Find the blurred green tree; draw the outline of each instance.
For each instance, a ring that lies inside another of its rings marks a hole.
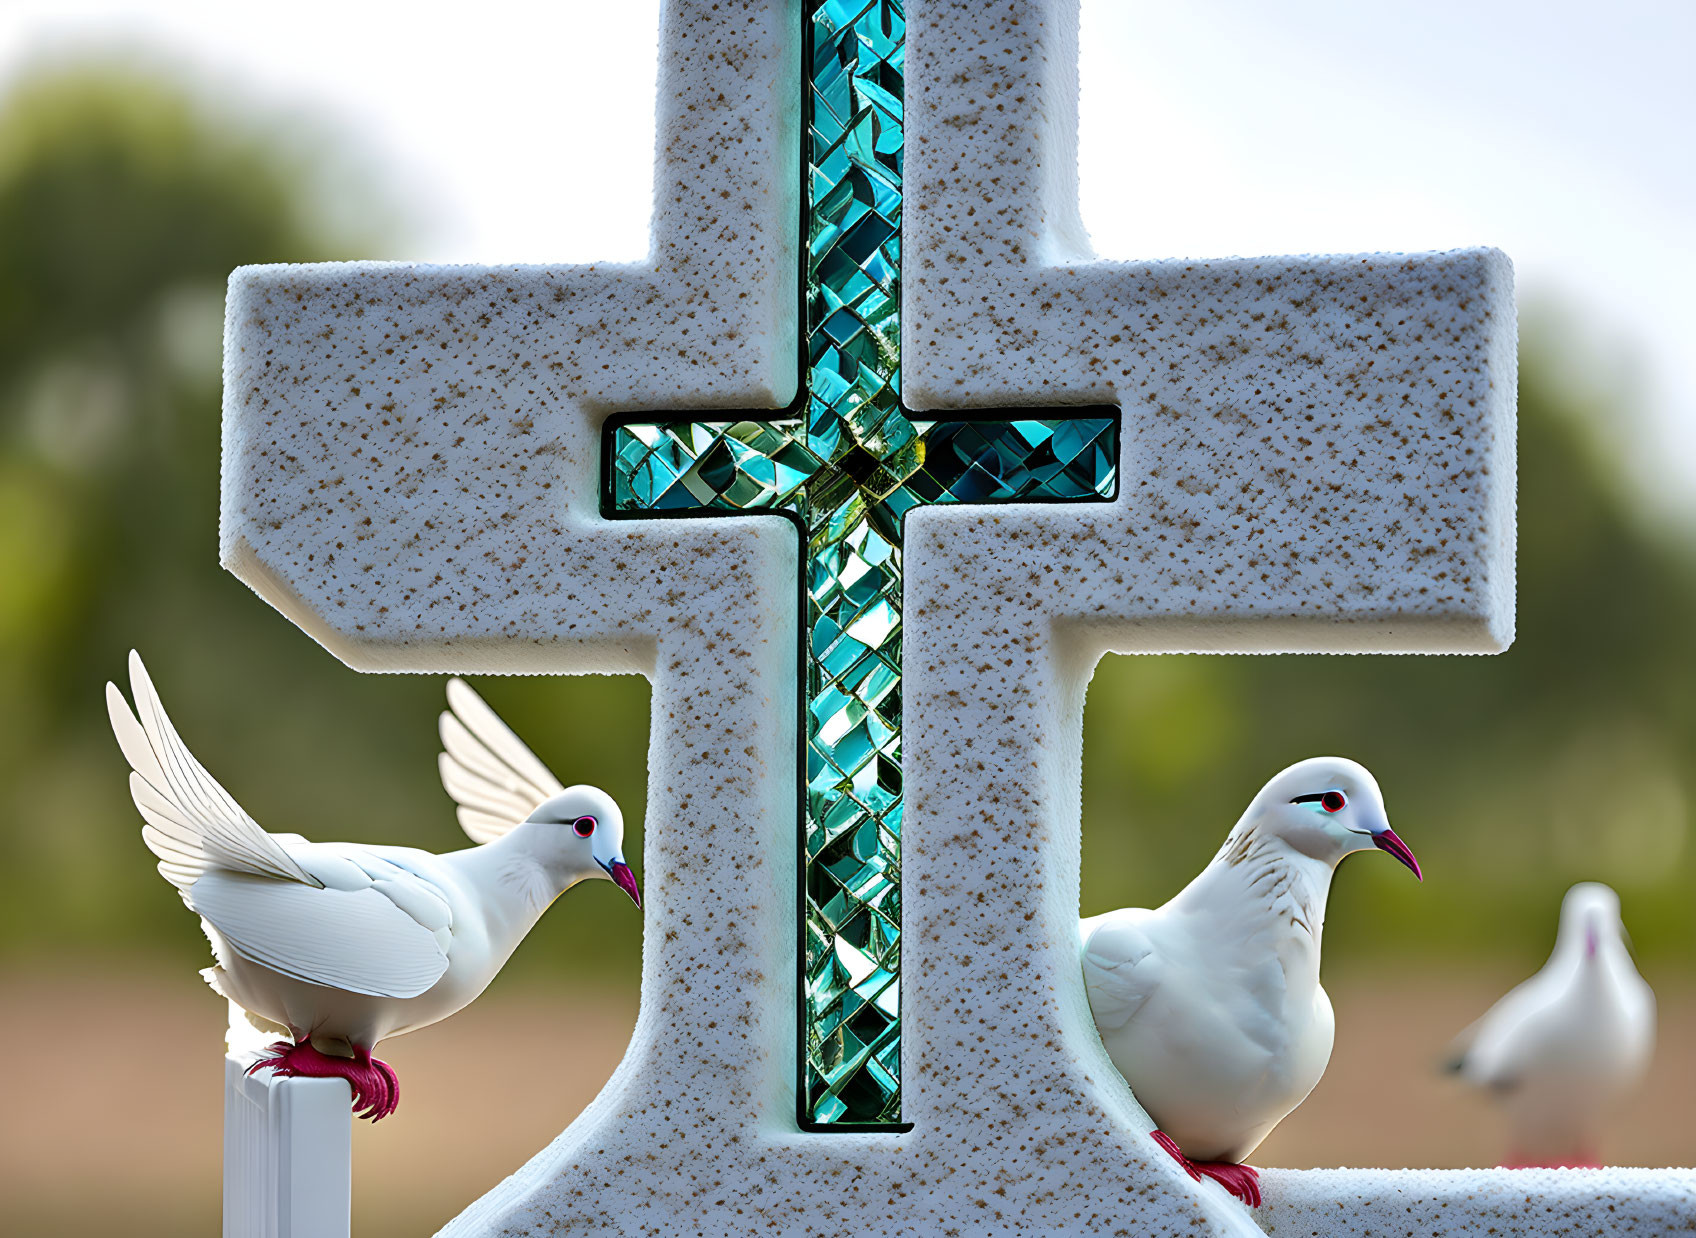
[[[197,928],[152,870],[103,713],[102,682],[123,677],[126,649],[141,648],[184,735],[209,767],[269,828],[444,848],[466,845],[434,776],[439,680],[360,676],[346,670],[217,567],[220,359],[224,281],[238,264],[383,257],[405,232],[404,216],[331,133],[244,112],[198,92],[173,69],[97,59],[25,73],[0,102],[0,582],[0,784],[8,789],[3,837],[8,870],[31,875],[0,903],[0,950],[14,958],[85,950],[169,950],[187,961],[205,957]],[[647,727],[645,683],[626,680],[508,681],[482,687],[566,779],[595,776],[626,804],[639,833]],[[598,889],[564,903],[520,963],[544,968],[594,924]],[[639,949],[639,920],[598,933],[590,962],[630,974]]]
[[[9,870],[30,875],[0,900],[0,950],[17,960],[79,949],[161,951],[199,965],[206,947],[144,852],[100,696],[131,644],[142,649],[189,743],[257,818],[274,829],[447,848],[463,843],[433,773],[441,683],[428,677],[363,677],[347,671],[219,569],[216,562],[220,330],[224,278],[241,263],[383,256],[405,232],[404,215],[331,137],[241,112],[182,88],[168,72],[98,61],[24,75],[0,104],[0,582],[0,782],[7,790],[3,841]],[[1557,389],[1528,346],[1521,390],[1519,643],[1503,658],[1109,658],[1098,671],[1085,720],[1085,908],[1164,899],[1205,862],[1261,780],[1290,760],[1326,750],[1359,757],[1380,775],[1398,828],[1419,852],[1431,879],[1419,888],[1399,866],[1352,861],[1333,898],[1328,954],[1335,964],[1404,952],[1531,957],[1549,941],[1558,895],[1572,879],[1599,878],[1619,886],[1641,951],[1683,957],[1696,930],[1689,835],[1696,729],[1691,628],[1696,579],[1687,551],[1648,534],[1588,443],[1622,411]],[[594,777],[625,804],[638,852],[646,760],[647,690],[641,679],[489,680],[478,685],[563,778]],[[515,960],[519,975],[573,969],[629,978],[641,943],[635,917],[611,916],[612,887],[565,899]]]

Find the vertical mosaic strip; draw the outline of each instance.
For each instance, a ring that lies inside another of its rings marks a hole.
[[[900,403],[900,231],[902,198],[904,17],[897,0],[826,0],[806,5],[805,81],[807,125],[805,386],[801,408],[780,419],[624,423],[609,440],[607,513],[627,517],[785,511],[805,529],[805,777],[802,833],[804,888],[802,1121],[817,1126],[893,1128],[900,1124],[901,750],[902,527],[905,513],[922,504],[1104,499],[1116,490],[1118,417],[914,421]]]

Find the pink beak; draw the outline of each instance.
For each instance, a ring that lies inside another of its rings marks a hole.
[[[1423,880],[1421,869],[1414,854],[1392,829],[1386,828],[1383,831],[1372,835],[1372,841],[1376,847],[1387,852],[1411,870],[1419,880]]]
[[[641,894],[637,882],[629,865],[621,860],[615,860],[605,868],[613,882],[629,895],[639,909],[642,904]]]

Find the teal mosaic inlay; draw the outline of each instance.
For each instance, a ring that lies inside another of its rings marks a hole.
[[[904,20],[897,0],[827,0],[806,5],[807,157],[805,387],[800,408],[784,418],[618,424],[609,435],[607,514],[653,516],[784,511],[805,530],[805,713],[803,1019],[802,1124],[893,1129],[900,1123],[901,693],[902,530],[905,513],[923,504],[1103,499],[1115,492],[1119,430],[1118,415],[1068,416],[1056,409],[1039,419],[917,421],[900,403],[900,253]]]

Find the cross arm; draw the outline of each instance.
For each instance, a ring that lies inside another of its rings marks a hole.
[[[1013,302],[1036,301],[1079,342],[1064,350],[1030,337],[1000,353],[988,322],[972,346],[927,350],[922,365],[928,401],[1004,399],[1002,387],[1037,382],[1069,399],[1114,398],[1124,405],[1121,498],[1116,508],[1043,513],[1034,521],[1066,529],[1066,551],[1118,547],[1087,573],[1100,596],[1078,605],[1078,618],[1098,622],[1107,648],[1119,650],[1495,652],[1510,644],[1513,630],[1515,364],[1511,279],[1505,258],[1492,250],[1457,254],[1070,266],[1027,278]]]
[[[689,352],[677,301],[656,295],[646,273],[585,268],[473,269],[350,264],[345,266],[243,269],[232,278],[227,339],[221,555],[226,566],[344,660],[367,669],[469,668],[477,647],[501,640],[509,651],[480,669],[515,669],[539,647],[600,646],[589,663],[632,669],[621,649],[641,631],[650,602],[620,565],[658,541],[687,561],[722,552],[749,564],[760,556],[747,545],[775,532],[751,527],[708,545],[698,530],[609,527],[598,520],[598,428],[607,398],[647,402],[693,390],[708,401],[753,402],[782,394],[762,373],[760,344],[738,350],[747,367],[711,367]],[[684,345],[643,365],[665,337]]]

